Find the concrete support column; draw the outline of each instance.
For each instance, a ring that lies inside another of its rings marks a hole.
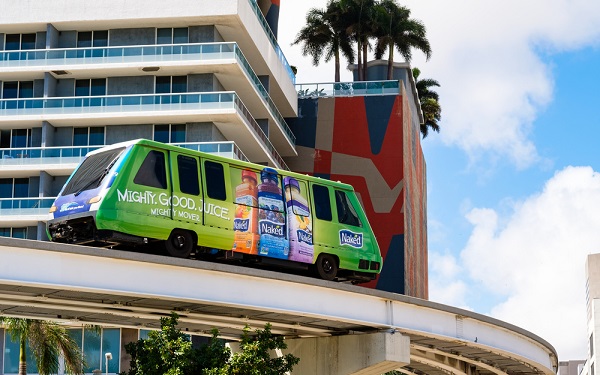
[[[306,338],[286,340],[287,348],[283,353],[290,353],[300,358],[300,362],[294,369],[293,374],[330,375],[380,375],[407,365],[410,361],[410,342],[409,338],[398,333],[380,332],[378,333],[350,335],[330,337]],[[238,343],[229,343],[233,353],[239,349]]]
[[[55,128],[48,122],[43,120],[42,125],[41,146],[42,147],[52,147],[54,144],[54,140]]]
[[[46,37],[46,49],[57,48],[58,44],[59,37],[59,33],[57,29],[51,24],[47,24]]]
[[[123,373],[129,372],[130,368],[131,355],[126,352],[125,347],[128,343],[135,342],[139,339],[139,334],[137,329],[123,328],[121,330],[121,348],[120,353],[121,351],[120,362],[120,371]]]

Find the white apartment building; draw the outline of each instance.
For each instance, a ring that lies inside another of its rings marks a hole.
[[[281,168],[288,168],[282,158],[296,155],[295,139],[284,118],[297,117],[297,95],[294,86],[294,74],[282,53],[261,9],[272,3],[268,0],[176,0],[168,2],[133,0],[104,0],[100,1],[56,0],[14,2],[0,0],[2,7],[0,14],[0,236],[46,240],[45,225],[48,209],[73,169],[87,152],[101,146],[138,138],[147,138]]]

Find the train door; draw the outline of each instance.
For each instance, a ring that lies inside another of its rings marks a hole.
[[[225,250],[231,250],[234,243],[234,237],[233,224],[234,212],[233,195],[231,187],[229,168],[229,164],[206,159],[202,159],[202,165],[203,175],[202,184],[204,191],[202,211],[205,235],[199,239],[201,245],[208,247]]]
[[[192,226],[194,231],[198,231],[198,226],[203,224],[202,208],[202,194],[199,175],[199,162],[198,158],[175,152],[170,152],[170,161],[172,180],[172,193],[171,202],[173,219]]]
[[[359,265],[361,252],[371,248],[371,243],[372,239],[370,235],[371,232],[369,226],[363,224],[357,212],[361,208],[357,206],[359,203],[355,195],[339,189],[334,189],[334,193],[336,205],[337,220],[339,224],[338,237],[338,244],[342,250],[340,251],[344,256],[340,256],[340,264],[347,269],[356,269]],[[343,262],[347,262],[345,266]]]
[[[336,246],[337,240],[338,224],[334,221],[332,208],[334,206],[332,189],[323,185],[311,183],[312,200],[313,205],[312,210],[314,214],[313,231],[314,254],[315,260],[319,257],[321,253],[334,254],[337,252]]]

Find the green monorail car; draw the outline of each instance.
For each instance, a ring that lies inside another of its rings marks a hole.
[[[353,189],[350,185],[208,154],[147,140],[137,140],[104,147],[88,154],[72,174],[51,208],[51,218],[46,225],[51,241],[99,246],[141,247],[162,244],[170,256],[186,258],[192,255],[242,259],[287,266],[301,266],[312,269],[322,279],[361,282],[372,280],[381,270],[382,260],[379,248],[370,225]]]

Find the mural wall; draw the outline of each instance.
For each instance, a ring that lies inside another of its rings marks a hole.
[[[420,144],[418,121],[413,121],[407,96],[403,91],[403,95],[309,98],[299,100],[299,117],[288,121],[297,138],[298,157],[285,159],[292,170],[352,184],[358,193],[377,238],[384,258],[384,266],[377,280],[364,285],[368,287],[424,298],[428,298],[426,216],[426,197],[425,164]]]

